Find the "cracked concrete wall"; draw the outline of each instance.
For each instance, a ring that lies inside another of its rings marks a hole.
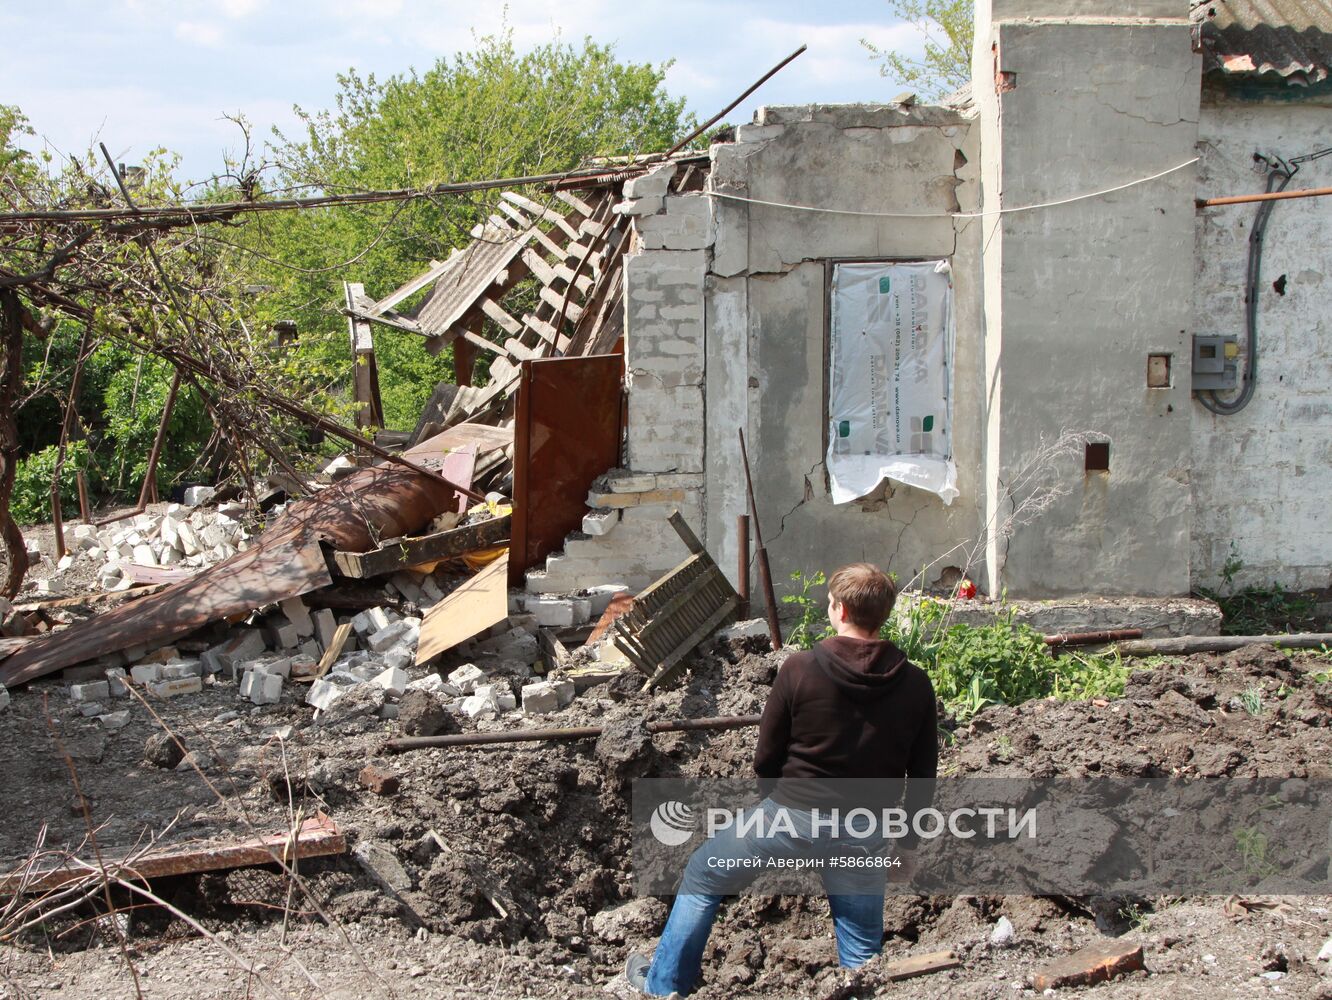
[[[1258,378],[1254,398],[1240,414],[1216,417],[1195,401],[1190,404],[1193,435],[1193,574],[1195,583],[1215,587],[1232,554],[1243,562],[1234,583],[1297,588],[1332,586],[1332,525],[1327,516],[1332,457],[1332,253],[1326,236],[1332,229],[1332,199],[1317,198],[1276,204],[1266,228],[1258,296]],[[1329,98],[1309,99],[1291,87],[1284,101],[1252,101],[1204,92],[1199,138],[1200,167],[1197,192],[1199,198],[1264,191],[1266,170],[1253,160],[1254,153],[1292,158],[1327,146]],[[1245,287],[1248,240],[1258,204],[1199,210],[1196,232],[1195,332],[1236,335],[1243,351]],[[1302,164],[1289,188],[1332,187],[1331,157]]]
[[[1167,353],[1178,362],[1190,356],[1194,169],[1187,166],[1155,181],[1068,204],[986,218],[986,361],[989,435],[985,475],[992,522],[988,588],[1030,598],[1081,593],[1164,595],[1188,593],[1192,517],[1189,381],[1178,374],[1169,388],[1147,388],[1148,354]],[[1035,205],[1105,189],[1183,164],[1196,154],[1200,65],[1191,48],[1185,5],[1139,4],[1107,20],[1078,3],[982,2],[979,6],[975,77],[983,134],[987,210]],[[1085,472],[1082,444],[1048,458],[1051,443],[1065,431],[1088,432],[1111,446],[1109,472]],[[1012,517],[1033,494],[1041,502],[1030,518]]]
[[[713,193],[716,233],[706,291],[706,544],[729,575],[739,562],[735,518],[746,509],[737,428],[744,429],[775,585],[782,593],[792,571],[830,570],[845,562],[866,559],[895,571],[904,582],[928,562],[927,584],[947,566],[963,566],[980,533],[981,365],[978,223],[950,218],[948,213],[978,206],[978,150],[970,119],[946,108],[867,106],[764,107],[753,124],[739,126],[735,143],[713,146],[708,190]],[[837,259],[950,259],[954,269],[957,339],[954,373],[954,444],[962,496],[947,508],[936,495],[898,485],[862,502],[833,506],[825,479],[827,262]],[[843,211],[802,211],[730,199],[726,196]],[[928,218],[886,217],[893,212]]]

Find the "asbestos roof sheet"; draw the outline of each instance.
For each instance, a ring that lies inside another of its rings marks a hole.
[[[1227,75],[1276,75],[1292,85],[1307,86],[1327,80],[1332,62],[1332,5],[1324,0],[1208,0],[1191,4],[1190,15],[1194,28],[1195,46],[1204,56],[1203,71]]]
[[[532,238],[532,228],[520,233],[512,229],[504,229],[488,224],[469,246],[451,261],[453,266],[438,278],[430,295],[414,316],[419,327],[428,335],[436,337],[444,335],[485,294],[496,277],[507,268]]]

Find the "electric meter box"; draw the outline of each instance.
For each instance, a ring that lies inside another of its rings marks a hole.
[[[1194,335],[1193,340],[1192,371],[1192,389],[1196,391],[1209,390],[1218,391],[1233,390],[1239,387],[1238,359],[1239,348],[1236,336],[1208,335]]]

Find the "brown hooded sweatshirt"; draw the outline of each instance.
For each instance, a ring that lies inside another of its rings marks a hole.
[[[754,767],[760,779],[794,779],[935,778],[938,758],[935,695],[928,676],[889,641],[837,636],[819,642],[812,650],[790,655],[779,671],[762,713]]]

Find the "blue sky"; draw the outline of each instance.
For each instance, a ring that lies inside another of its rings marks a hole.
[[[166,146],[182,154],[181,176],[196,178],[220,169],[223,149],[236,148],[239,134],[221,115],[240,112],[254,123],[257,136],[294,122],[293,103],[312,110],[331,106],[336,74],[350,67],[382,77],[414,67],[421,69],[471,44],[473,33],[497,32],[507,20],[521,49],[561,36],[576,41],[585,35],[614,46],[621,59],[658,63],[674,58],[666,86],[703,118],[719,109],[774,63],[804,42],[810,49],[729,117],[746,122],[759,104],[886,101],[903,89],[880,75],[859,40],[910,50],[920,48],[914,29],[894,21],[885,0],[798,2],[790,0],[576,0],[512,0],[507,4],[445,0],[175,0],[28,0],[0,6],[0,37],[11,40],[0,63],[0,103],[18,104],[44,141],[58,151],[78,151],[101,138],[121,162],[135,163],[152,147]]]

